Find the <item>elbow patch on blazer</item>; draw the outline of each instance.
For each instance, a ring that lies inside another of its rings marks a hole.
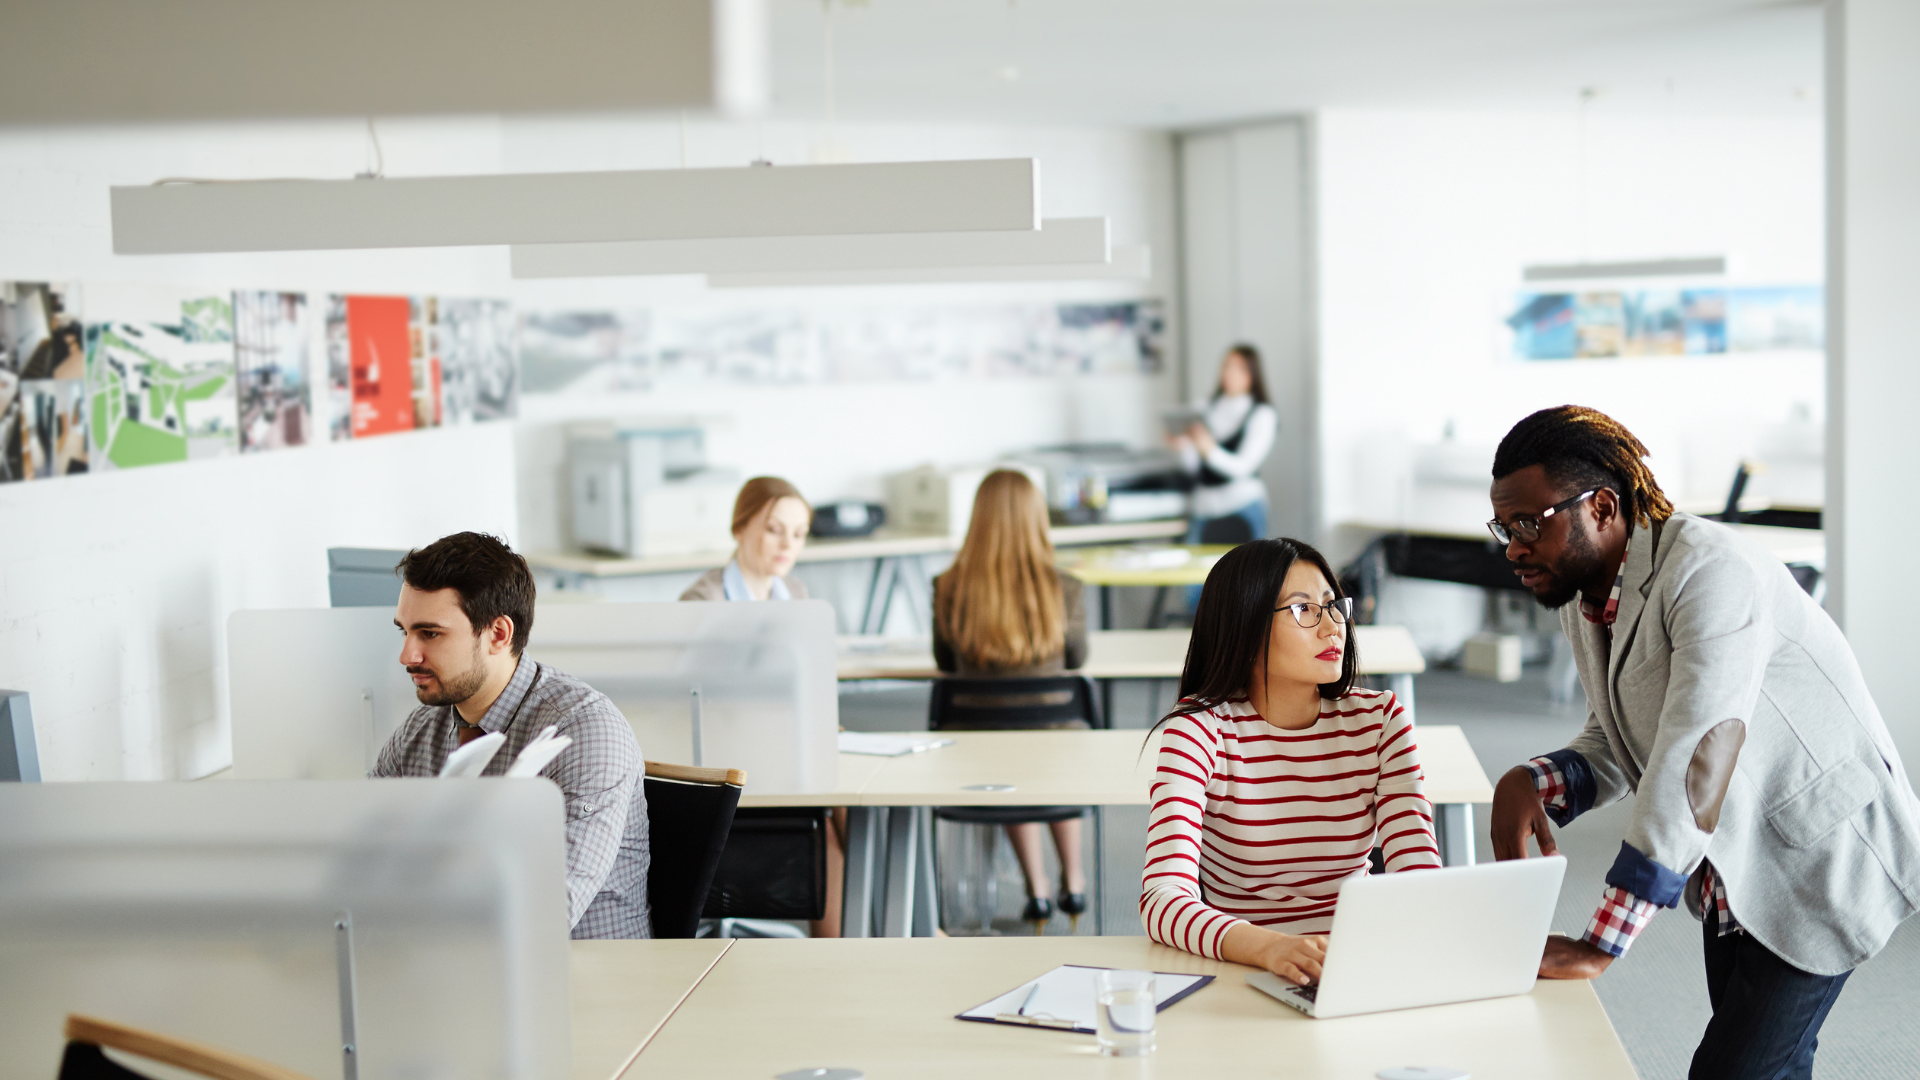
[[[1745,736],[1745,723],[1738,719],[1728,719],[1708,730],[1697,745],[1685,774],[1685,789],[1697,828],[1711,834],[1716,828],[1722,807]]]
[[[1605,877],[1605,884],[1622,889],[1640,899],[1668,908],[1676,906],[1683,894],[1687,877],[1654,861],[1624,840],[1615,862]]]

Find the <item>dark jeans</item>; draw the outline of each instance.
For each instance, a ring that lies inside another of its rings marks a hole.
[[[1851,972],[1833,976],[1813,975],[1793,967],[1744,932],[1718,936],[1711,920],[1704,922],[1706,975],[1713,1014],[1691,1064],[1688,1080],[1811,1080],[1818,1032]]]

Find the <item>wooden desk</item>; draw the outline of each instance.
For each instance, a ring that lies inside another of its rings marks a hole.
[[[1017,937],[920,940],[820,941],[745,940],[733,948],[640,1055],[627,1080],[700,1076],[762,1080],[790,1070],[825,1066],[859,1068],[872,1080],[894,1077],[1099,1078],[1270,1076],[1301,1080],[1370,1078],[1382,1067],[1416,1064],[1443,1065],[1468,1072],[1477,1080],[1633,1080],[1636,1073],[1589,982],[1541,982],[1526,996],[1320,1021],[1309,1019],[1244,983],[1248,968],[1204,959],[1134,937]],[[1157,1051],[1143,1059],[1101,1059],[1091,1035],[958,1021],[953,1016],[1062,963],[1213,974],[1215,981],[1157,1016]]]
[[[571,1077],[575,1080],[617,1080],[640,1051],[733,944],[732,940],[570,941],[570,983],[573,1045]]]
[[[812,540],[796,558],[799,563],[874,560],[875,567],[858,625],[864,633],[878,633],[883,627],[885,613],[896,588],[907,588],[911,597],[919,596],[930,611],[928,578],[920,562],[921,556],[958,551],[963,536],[884,528],[867,537]],[[527,555],[530,566],[556,575],[560,590],[586,590],[598,579],[705,570],[725,565],[732,555],[731,549],[633,558],[580,552],[537,551]],[[1049,533],[1056,548],[1167,539],[1184,535],[1188,524],[1183,520],[1156,521],[1055,527]]]
[[[1183,671],[1191,630],[1181,628],[1158,630],[1096,630],[1089,633],[1089,656],[1079,672],[1101,683],[1104,713],[1111,717],[1111,679],[1178,679]],[[930,637],[841,636],[837,675],[840,680],[889,679],[914,680],[940,677],[933,659]],[[1414,675],[1425,671],[1427,665],[1408,631],[1402,626],[1368,625],[1353,627],[1362,675],[1389,675],[1389,686],[1406,708],[1414,709]]]
[[[935,885],[931,806],[1088,805],[1095,807],[1094,879],[1106,885],[1097,840],[1104,805],[1147,805],[1155,760],[1146,734],[1138,730],[964,731],[942,733],[955,744],[928,752],[891,757],[841,754],[838,791],[801,796],[765,795],[742,797],[741,806],[847,806],[848,834],[842,929],[844,936],[933,936],[939,920]],[[1436,810],[1436,835],[1445,865],[1467,865],[1475,861],[1472,805],[1492,800],[1492,786],[1458,726],[1424,725],[1416,729],[1429,798]],[[1013,790],[978,790],[982,785],[1011,785]]]

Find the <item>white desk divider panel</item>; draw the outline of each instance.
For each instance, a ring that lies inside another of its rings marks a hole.
[[[372,766],[380,748],[419,703],[413,686],[398,658],[402,642],[391,607],[238,610],[229,617],[228,640],[234,778],[239,779],[361,779]]]
[[[799,794],[834,791],[838,777],[837,645],[833,609],[825,600],[762,603],[654,603],[552,604],[538,608],[527,654],[585,681],[609,696],[630,720],[647,759],[746,770],[746,794]]]
[[[63,1017],[76,1012],[224,1047],[319,1079],[563,1080],[570,1068],[569,968],[563,799],[555,786],[542,780],[413,780],[23,784],[0,788],[0,1076],[52,1076],[61,1058]]]

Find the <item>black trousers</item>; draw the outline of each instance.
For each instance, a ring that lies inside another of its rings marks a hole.
[[[1705,966],[1713,1014],[1691,1064],[1688,1080],[1811,1080],[1818,1033],[1851,972],[1830,976],[1811,975],[1789,964],[1743,931],[1719,937],[1712,919],[1703,922]]]

